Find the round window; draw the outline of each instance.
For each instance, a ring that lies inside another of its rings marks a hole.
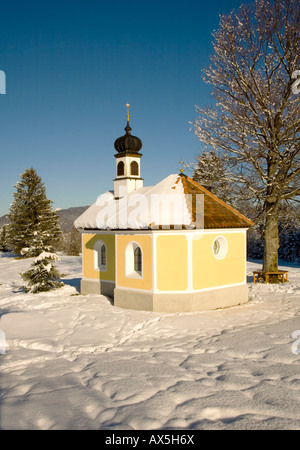
[[[220,260],[224,258],[225,258],[226,255],[228,250],[228,246],[227,241],[223,236],[219,236],[214,240],[212,250],[213,248],[213,253],[216,258]]]

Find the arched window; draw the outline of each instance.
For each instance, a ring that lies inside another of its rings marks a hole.
[[[139,167],[137,162],[136,161],[132,161],[130,165],[131,171],[131,175],[136,176],[140,175],[139,174]]]
[[[127,246],[125,252],[125,272],[127,277],[137,278],[141,278],[143,276],[142,255],[142,250],[140,246],[135,242],[130,242]]]
[[[94,266],[95,270],[106,271],[107,263],[107,255],[106,246],[103,241],[99,240],[100,241],[97,241],[94,247]]]
[[[106,249],[105,245],[103,245],[101,246],[100,257],[100,265],[102,266],[106,266]]]
[[[125,166],[123,161],[120,161],[117,166],[117,176],[121,176],[124,175],[125,170]]]
[[[136,247],[134,251],[134,271],[141,274],[142,272],[142,256],[141,249],[140,247]]]

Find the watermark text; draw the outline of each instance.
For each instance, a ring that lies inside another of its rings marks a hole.
[[[300,94],[300,70],[295,70],[292,75],[292,79],[296,79],[295,80],[292,85],[292,91],[295,95]]]
[[[4,331],[0,330],[0,355],[2,354],[3,356],[6,352],[6,337]]]
[[[176,230],[187,229],[204,229],[204,194],[183,194],[154,193],[150,195],[136,194],[126,195],[126,187],[123,194],[117,201],[112,194],[105,194],[98,197],[96,204],[100,209],[97,215],[96,223],[98,228],[103,229],[107,228],[114,229],[150,229],[154,230],[159,229],[168,230],[172,228]]]
[[[295,339],[295,341],[292,345],[292,353],[296,355],[300,355],[300,330],[297,330],[292,333],[292,339]]]

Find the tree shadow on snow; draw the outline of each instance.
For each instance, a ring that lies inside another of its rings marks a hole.
[[[0,309],[0,319],[1,321],[1,317],[4,315],[14,312],[21,312],[19,311],[14,311],[7,309]]]
[[[253,275],[247,275],[247,284],[252,283],[253,283]]]
[[[81,278],[77,278],[69,279],[61,278],[61,281],[66,285],[68,285],[74,287],[79,294],[80,292],[80,284]]]

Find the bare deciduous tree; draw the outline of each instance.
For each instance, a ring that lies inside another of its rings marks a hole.
[[[257,0],[253,4],[241,6],[238,11],[221,16],[219,29],[214,33],[214,52],[211,58],[211,64],[204,72],[204,80],[212,86],[216,105],[202,109],[197,107],[198,116],[193,123],[195,134],[203,144],[203,151],[208,152],[212,151],[226,159],[226,177],[232,181],[241,194],[261,204],[261,212],[264,216],[264,260],[263,267],[265,271],[278,271],[278,209],[283,200],[295,198],[300,194],[300,94],[295,93],[294,82],[295,71],[300,69],[300,4],[298,0]]]

